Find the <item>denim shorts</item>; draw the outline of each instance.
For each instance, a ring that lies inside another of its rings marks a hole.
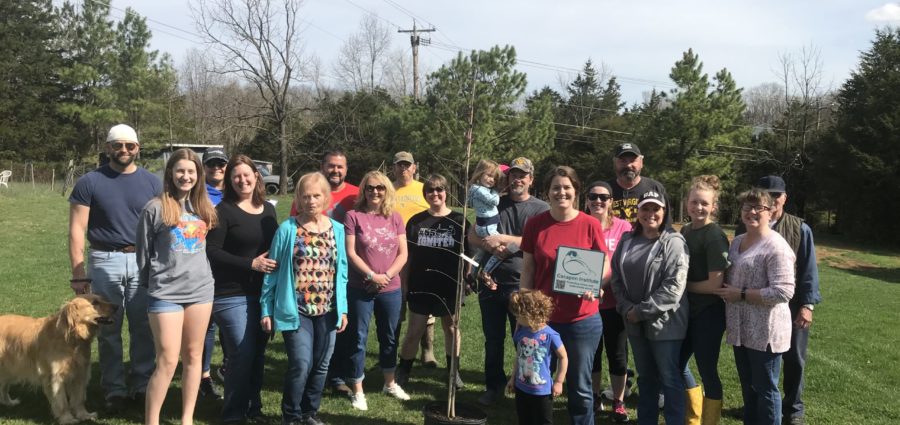
[[[191,302],[189,303],[175,303],[159,299],[152,296],[148,296],[148,304],[147,313],[162,313],[183,312],[186,307],[195,304],[203,304]]]

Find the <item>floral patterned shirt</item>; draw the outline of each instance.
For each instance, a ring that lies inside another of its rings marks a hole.
[[[782,353],[789,350],[792,328],[792,319],[788,304],[794,292],[795,282],[795,255],[785,240],[777,233],[773,231],[742,252],[739,252],[740,245],[746,234],[735,237],[729,248],[729,260],[731,264],[726,274],[726,283],[736,288],[759,289],[764,304],[757,304],[741,301],[726,304],[726,314],[727,344],[741,346],[760,351],[766,351],[769,347],[772,353]]]

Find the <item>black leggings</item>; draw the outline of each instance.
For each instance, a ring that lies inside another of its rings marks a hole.
[[[552,395],[532,395],[524,392],[517,388],[515,390],[515,399],[517,416],[519,425],[553,425]]]
[[[609,374],[616,376],[625,376],[627,369],[627,357],[628,353],[627,340],[627,334],[622,316],[614,309],[605,309],[599,311],[603,324],[603,336],[597,348],[592,369],[593,374],[601,372],[602,366],[602,354],[605,343],[606,346],[606,354],[609,365]]]

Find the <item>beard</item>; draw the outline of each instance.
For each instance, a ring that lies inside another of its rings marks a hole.
[[[328,181],[332,188],[335,188],[339,186],[344,183],[345,179],[345,178],[342,174],[336,173],[330,173],[327,177]]]
[[[639,175],[639,173],[631,170],[630,169],[626,169],[619,172],[618,176],[630,182],[630,181],[634,181]]]
[[[136,158],[136,154],[126,153],[120,154],[116,151],[110,158],[111,161],[122,167],[127,167],[133,163]]]

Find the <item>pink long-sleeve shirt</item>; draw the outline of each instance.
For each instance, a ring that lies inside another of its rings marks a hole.
[[[727,343],[736,346],[741,346],[760,351],[766,351],[768,346],[774,354],[788,351],[790,343],[792,320],[788,302],[793,295],[795,286],[795,255],[786,241],[774,230],[741,253],[739,247],[745,235],[737,236],[730,245],[729,258],[731,265],[727,272],[726,283],[736,288],[759,289],[764,304],[753,304],[742,301],[729,303],[726,308]]]

